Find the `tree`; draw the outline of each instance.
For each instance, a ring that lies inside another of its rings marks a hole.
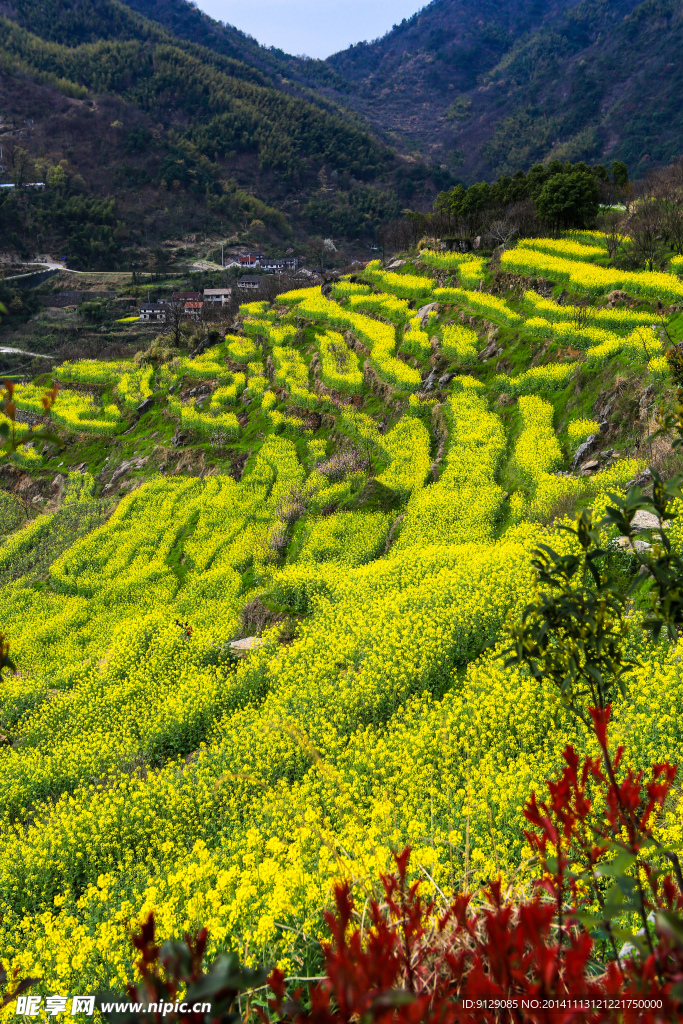
[[[185,299],[173,298],[165,302],[166,322],[172,332],[175,346],[179,346],[181,341],[182,332],[182,328],[185,318]]]
[[[33,160],[29,152],[25,148],[18,146],[15,142],[10,142],[6,147],[7,162],[11,171],[13,181],[16,187],[20,188],[25,184],[28,179],[28,173],[33,164]]]
[[[638,203],[628,223],[628,232],[631,239],[630,258],[640,267],[644,266],[650,271],[662,265],[667,255],[667,249],[664,238],[665,227],[663,213],[660,203],[655,199],[644,199]]]
[[[556,173],[546,181],[537,199],[537,206],[540,217],[551,224],[555,229],[575,227],[583,227],[598,214],[600,196],[598,180],[589,172],[575,171],[571,173]]]
[[[629,181],[627,164],[622,161],[613,161],[612,166],[612,178],[614,183],[619,189],[624,190],[628,187]]]
[[[311,240],[311,247],[314,253],[316,261],[319,267],[321,276],[323,274],[325,258],[331,254],[337,252],[336,246],[331,238],[322,238],[318,236]]]
[[[653,175],[651,183],[651,193],[657,201],[660,208],[662,220],[662,227],[666,241],[679,254],[683,254],[683,158],[679,160],[669,167],[659,170]]]
[[[605,240],[606,249],[610,260],[614,261],[626,238],[626,234],[623,229],[623,218],[617,210],[611,210],[607,215],[604,226]]]

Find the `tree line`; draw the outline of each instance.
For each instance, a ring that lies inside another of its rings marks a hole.
[[[383,226],[379,235],[385,251],[398,251],[414,246],[420,237],[427,235],[450,239],[466,248],[476,245],[491,249],[509,243],[513,238],[574,228],[585,228],[594,224],[601,208],[618,206],[631,199],[633,192],[626,163],[614,161],[609,169],[603,163],[590,166],[583,162],[571,163],[554,160],[546,164],[535,164],[528,172],[518,171],[513,175],[504,175],[492,184],[484,181],[467,186],[459,184],[438,194],[430,214],[410,211]]]

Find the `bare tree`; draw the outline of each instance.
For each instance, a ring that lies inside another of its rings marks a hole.
[[[579,300],[573,309],[573,314],[571,320],[573,327],[578,331],[584,330],[594,322],[596,314],[594,302],[591,298],[586,297]]]
[[[494,248],[502,245],[503,250],[507,249],[509,243],[518,236],[519,230],[517,223],[506,215],[505,217],[493,220],[489,226],[487,232],[487,240],[491,242]]]
[[[652,177],[652,193],[659,205],[662,217],[662,224],[665,237],[670,246],[679,254],[683,254],[683,159],[680,159],[669,167],[656,171]]]
[[[623,218],[618,211],[613,210],[608,213],[605,219],[605,244],[609,259],[613,262],[625,243],[626,235],[623,229]]]
[[[315,255],[316,261],[319,267],[322,276],[324,269],[324,260],[333,253],[338,251],[332,239],[328,238],[315,237],[311,241],[311,247]]]
[[[172,332],[175,346],[180,346],[182,335],[182,329],[185,319],[185,300],[178,298],[172,298],[165,303],[166,323]]]
[[[645,198],[640,200],[628,222],[628,230],[631,240],[630,257],[639,266],[645,265],[650,272],[662,264],[666,255],[666,247],[664,237],[664,221],[660,205],[655,198]]]

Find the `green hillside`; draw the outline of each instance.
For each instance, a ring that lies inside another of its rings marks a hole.
[[[507,174],[547,159],[626,160],[636,177],[679,156],[683,127],[678,99],[683,82],[678,54],[683,40],[683,12],[679,0],[589,0],[540,3],[533,0],[474,3],[470,0],[435,0],[376,42],[359,44],[330,58],[328,64],[349,83],[339,95],[403,151],[416,151],[448,165],[467,181]]]
[[[562,518],[590,506],[599,520],[613,491],[622,493],[648,464],[668,476],[682,464],[668,439],[651,440],[656,406],[671,410],[676,398],[664,350],[683,338],[681,257],[672,257],[663,272],[626,271],[609,257],[606,235],[591,231],[526,240],[494,257],[424,249],[387,268],[372,262],[358,276],[244,305],[227,334],[159,338],[132,358],[71,359],[14,390],[19,448],[0,470],[0,622],[16,667],[0,680],[0,915],[0,961],[37,979],[40,994],[122,988],[134,975],[127,929],[154,907],[161,937],[207,925],[210,953],[231,948],[252,964],[278,962],[289,976],[317,976],[321,969],[322,915],[336,878],[350,875],[358,898],[405,844],[413,846],[411,872],[451,895],[466,874],[470,893],[499,872],[523,889],[530,877],[522,808],[530,793],[557,772],[566,743],[595,756],[594,743],[548,682],[503,664],[508,628],[535,593],[532,551],[541,542],[567,550]],[[680,644],[651,641],[640,625],[650,585],[614,527],[602,529],[603,567],[626,604],[619,641],[639,661],[622,692],[613,687],[611,734],[635,769],[682,758]],[[683,831],[680,799],[674,794],[659,828],[660,841],[679,845]],[[46,420],[41,398],[54,381],[62,386]],[[256,636],[252,653],[239,659],[230,643]],[[612,956],[605,943],[595,949],[595,971]],[[30,441],[31,422],[57,437]],[[668,533],[677,551],[683,541],[677,518]]]
[[[78,5],[20,0],[0,22],[0,64],[4,101],[5,181],[47,180],[60,164],[58,175],[85,236],[97,243],[89,253],[64,226],[70,216],[55,188],[43,196],[3,197],[3,237],[26,255],[58,245],[79,266],[101,267],[129,266],[135,246],[150,249],[164,239],[189,233],[245,234],[253,220],[281,239],[297,229],[371,241],[378,224],[402,209],[400,163],[357,116],[340,111],[334,103],[274,78],[257,66],[180,38],[115,0],[96,0]],[[421,179],[429,197],[437,193],[425,168]],[[323,202],[308,206],[322,185]]]

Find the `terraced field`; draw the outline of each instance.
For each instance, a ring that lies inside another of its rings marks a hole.
[[[448,893],[501,872],[523,886],[529,857],[520,810],[529,793],[556,769],[567,741],[585,750],[587,740],[552,692],[501,660],[506,630],[535,591],[530,552],[541,541],[568,545],[555,524],[581,506],[599,511],[651,461],[674,470],[675,456],[647,441],[656,405],[675,401],[663,351],[683,335],[683,284],[674,273],[620,273],[609,267],[600,235],[529,240],[490,262],[434,250],[390,271],[372,263],[356,278],[243,306],[234,333],[199,354],[63,364],[53,376],[63,384],[51,417],[63,445],[19,448],[17,461],[36,486],[60,473],[67,479],[29,513],[15,494],[1,492],[0,621],[17,667],[0,682],[0,830],[0,958],[10,969],[41,977],[44,994],[122,987],[134,972],[126,928],[154,907],[164,935],[207,924],[212,948],[231,947],[249,962],[278,962],[291,975],[317,973],[323,909],[337,877],[350,876],[360,892],[389,864],[391,851],[413,845],[412,870]],[[614,709],[614,742],[626,737],[636,764],[683,758],[681,653],[671,643],[652,648],[634,625],[632,641],[641,665]],[[16,388],[18,410],[38,417],[48,377]],[[671,843],[683,839],[683,818],[677,802],[663,827]],[[613,564],[628,577],[634,563],[606,533]],[[264,642],[237,659],[230,641],[255,634]],[[597,440],[572,473],[574,452],[592,434]]]

